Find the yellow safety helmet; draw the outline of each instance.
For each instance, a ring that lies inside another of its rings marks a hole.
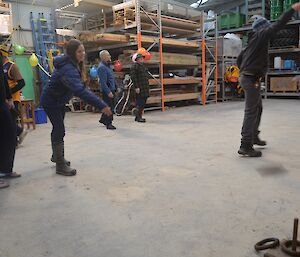
[[[9,49],[10,47],[6,45],[0,45],[0,52],[1,52],[3,57],[8,57],[9,53]]]
[[[9,47],[6,45],[0,45],[0,51],[2,54],[2,56],[7,57],[8,57],[9,51]]]

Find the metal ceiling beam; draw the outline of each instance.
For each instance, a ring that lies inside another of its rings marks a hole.
[[[116,4],[116,2],[103,0],[74,0],[74,5],[75,7],[79,6],[80,3],[85,3],[94,4],[104,7],[111,7]]]
[[[5,2],[10,3],[14,3],[29,4],[34,6],[38,6],[53,7],[53,3],[48,1],[40,0],[34,1],[34,5],[32,1],[33,0],[29,1],[31,0],[5,0]]]
[[[175,0],[175,2],[178,2],[189,6],[190,5],[198,1],[196,0]]]
[[[230,0],[232,1],[224,0],[215,0],[213,1],[211,0],[205,3],[206,4],[200,5],[200,7],[196,9],[198,10],[227,10],[234,7],[239,6],[245,3],[245,0]]]

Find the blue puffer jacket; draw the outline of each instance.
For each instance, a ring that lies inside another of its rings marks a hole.
[[[77,64],[74,63],[70,57],[66,56],[62,56],[55,58],[54,63],[55,69],[52,75],[49,83],[43,90],[41,98],[41,105],[45,108],[55,108],[64,106],[74,95],[80,98],[89,104],[101,110],[107,106],[107,105],[89,90],[85,87],[81,79],[81,74]]]
[[[107,95],[111,94],[109,93],[114,93],[116,90],[116,84],[115,80],[114,73],[109,64],[102,62],[101,62],[98,68],[98,74],[102,91],[104,93]]]

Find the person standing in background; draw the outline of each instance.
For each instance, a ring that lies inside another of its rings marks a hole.
[[[16,143],[16,125],[11,115],[10,110],[14,108],[14,104],[7,81],[6,81],[3,69],[2,54],[0,50],[0,158],[0,178],[15,178],[22,176],[14,172],[13,173],[13,168],[15,155]],[[9,186],[9,183],[1,179],[0,180],[0,188],[5,188]]]
[[[145,67],[144,62],[144,56],[141,54],[137,54],[135,58],[134,63],[131,68],[131,77],[136,94],[136,104],[137,110],[135,120],[136,122],[145,123],[146,121],[147,120],[142,117],[147,100],[150,95],[149,78],[148,69]]]
[[[101,61],[98,68],[98,72],[99,80],[104,102],[113,110],[114,108],[114,101],[116,89],[116,85],[114,73],[111,67],[110,68],[111,62],[111,57],[110,53],[106,50],[102,50],[99,54]],[[117,128],[116,127],[112,125],[113,120],[113,116],[107,116],[107,115],[103,113],[99,122],[105,125],[107,129],[111,130],[115,130]]]
[[[25,82],[21,74],[17,65],[8,58],[9,51],[9,47],[5,45],[1,45],[0,50],[2,54],[2,58],[4,74],[9,86],[13,100],[15,108],[12,110],[12,114],[15,121],[16,122],[17,144],[18,145],[22,144],[22,143],[24,139],[27,134],[27,131],[22,128],[18,123],[18,119],[20,115],[21,90],[25,87]]]

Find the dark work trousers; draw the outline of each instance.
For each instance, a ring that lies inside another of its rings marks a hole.
[[[242,75],[240,79],[241,86],[244,90],[245,94],[245,109],[243,125],[241,135],[242,133],[242,144],[253,144],[253,140],[258,137],[259,133],[260,133],[259,128],[262,113],[263,109],[262,104],[261,89],[259,79],[252,76]]]
[[[23,129],[19,124],[18,120],[20,117],[20,103],[16,101],[14,101],[14,104],[15,108],[12,112],[13,116],[14,121],[15,119],[16,125],[16,133],[18,137],[20,136],[23,131]]]
[[[139,96],[137,93],[136,98],[136,106],[138,109],[143,111],[145,107],[148,97],[145,97]]]
[[[6,104],[2,104],[1,106],[0,104],[0,173],[11,173],[13,170],[13,165],[15,156],[16,142],[17,142],[16,137],[16,125],[14,120],[9,109]]]
[[[64,121],[65,115],[65,106],[61,107],[53,108],[44,108],[45,111],[52,125],[51,140],[52,143],[62,142],[64,141],[65,131]]]
[[[113,113],[114,107],[114,98],[110,98],[107,94],[103,93],[103,100],[111,109]],[[109,116],[108,116],[103,113],[101,117],[101,120],[99,121],[103,122],[103,124],[107,126],[111,124],[112,124],[113,119],[113,115]]]

